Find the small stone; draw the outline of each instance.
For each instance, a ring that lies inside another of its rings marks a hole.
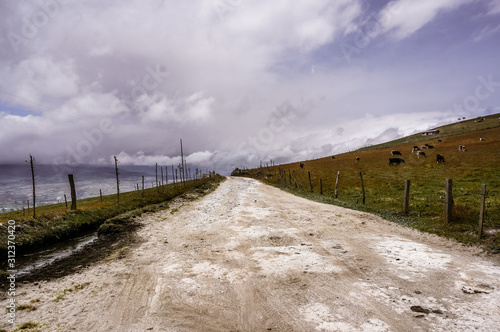
[[[429,309],[426,309],[420,306],[414,306],[410,307],[411,310],[415,312],[425,313],[427,314],[431,312]]]

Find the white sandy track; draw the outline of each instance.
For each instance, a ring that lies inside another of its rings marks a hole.
[[[77,274],[54,281],[20,287],[18,300],[22,305],[38,299],[35,312],[18,311],[18,323],[29,321],[45,324],[41,331],[350,331],[500,331],[500,265],[497,257],[485,257],[477,250],[469,249],[450,241],[404,228],[369,214],[312,202],[246,178],[228,178],[216,191],[199,200],[186,204],[173,214],[168,210],[144,216],[140,220],[144,225],[138,235],[145,241],[129,251],[123,259],[108,260]],[[62,301],[54,302],[57,292],[87,282],[91,284],[81,290],[68,293]],[[413,312],[411,306],[420,306],[431,313]],[[6,321],[0,324],[0,328],[10,328]]]

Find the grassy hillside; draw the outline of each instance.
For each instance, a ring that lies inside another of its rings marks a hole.
[[[325,202],[377,213],[389,219],[426,231],[453,238],[465,243],[482,243],[494,252],[500,250],[500,124],[499,115],[493,115],[480,122],[470,120],[438,128],[441,134],[433,136],[414,135],[391,142],[332,157],[328,157],[304,162],[303,168],[297,163],[244,171],[243,175],[254,177],[299,195]],[[453,222],[449,224],[444,223],[444,211],[445,181],[448,177],[453,180],[454,210]],[[487,191],[484,236],[480,241],[477,237],[481,184],[487,184]],[[410,212],[407,217],[402,214],[404,180],[411,180],[410,199]],[[407,163],[397,166],[388,166],[392,150],[399,150]],[[411,150],[414,145],[421,146],[427,143],[436,148],[423,150],[428,157],[419,159]],[[362,171],[367,201],[362,205],[362,195],[359,172]],[[338,199],[334,199],[335,182],[338,170],[340,177],[338,188]],[[436,164],[436,157],[438,153],[444,156],[445,164]],[[314,192],[310,192],[308,172],[310,172]],[[298,188],[295,188],[293,175],[290,182],[290,175],[296,173]],[[458,145],[466,145],[466,151],[461,153],[458,149]],[[323,195],[320,195],[320,178],[323,183]],[[280,175],[280,171],[286,175],[283,179]],[[360,157],[359,163],[354,159]]]

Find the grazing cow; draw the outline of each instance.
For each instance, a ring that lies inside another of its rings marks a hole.
[[[397,155],[402,156],[401,152],[396,150],[392,150],[391,153],[392,157],[393,156]]]
[[[480,138],[480,141],[485,141],[485,138]]]
[[[304,168],[304,163],[300,163],[300,168]]]
[[[428,147],[426,145],[422,145],[421,148],[421,149],[425,149]]]
[[[414,146],[411,152],[414,153],[412,152],[416,152],[420,150],[417,146]]]
[[[423,156],[425,159],[426,155],[425,152],[421,151],[418,151],[417,153],[417,157],[420,158],[420,156]]]
[[[439,154],[437,154],[436,157],[437,163],[441,163],[439,162],[445,163],[445,160],[443,155]]]
[[[335,159],[335,156],[331,156],[332,159]]]
[[[440,138],[438,141],[439,143],[443,141],[441,140]]]
[[[400,163],[405,163],[405,160],[401,158],[389,158],[389,166],[394,165],[400,165]]]
[[[360,160],[359,156],[357,156],[355,160],[357,161],[355,162],[359,162]]]
[[[459,151],[465,152],[466,151],[466,147],[463,145],[459,145]]]
[[[429,150],[430,149],[434,149],[435,147],[432,145],[428,145]]]

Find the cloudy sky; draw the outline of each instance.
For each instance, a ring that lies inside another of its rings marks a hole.
[[[294,161],[340,153],[367,144],[378,143],[465,117],[471,117],[500,112],[500,0],[195,0],[185,1],[163,0],[60,0],[18,1],[0,0],[0,164],[23,162],[31,152],[42,163],[68,163],[109,164],[115,154],[122,164],[179,163],[179,138],[183,139],[188,162],[224,171],[238,166],[257,167],[259,160]]]

